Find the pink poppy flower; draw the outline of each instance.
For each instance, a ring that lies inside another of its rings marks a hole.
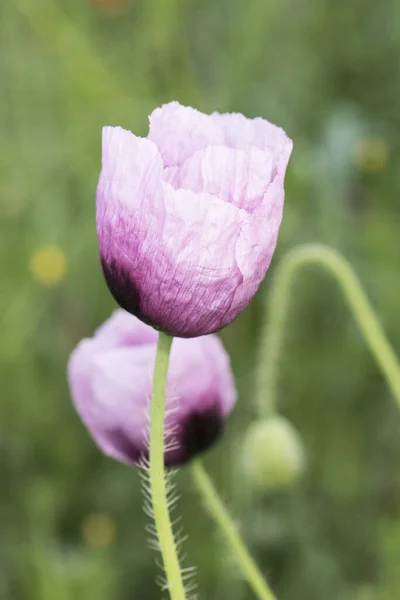
[[[157,329],[174,336],[193,337],[215,332],[229,324],[250,302],[265,275],[275,249],[283,208],[285,171],[293,145],[283,130],[260,118],[250,120],[239,114],[217,114],[207,115],[173,102],[155,110],[150,117],[150,130],[147,138],[140,138],[119,127],[105,127],[103,131],[102,167],[97,193],[97,229],[102,266],[111,293],[123,308]]]
[[[125,463],[139,465],[148,455],[149,414],[152,388],[152,379],[158,335],[156,331],[125,311],[119,309],[98,329],[92,338],[82,340],[71,354],[68,367],[68,377],[72,398],[78,413],[98,446],[105,454]],[[167,415],[166,420],[166,441],[165,464],[169,466],[184,463],[198,453],[207,449],[220,435],[226,418],[236,402],[236,392],[228,356],[217,336],[211,335],[192,339],[174,339],[172,346],[166,398]]]

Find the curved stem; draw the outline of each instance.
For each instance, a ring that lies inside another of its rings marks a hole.
[[[168,585],[168,589],[171,600],[185,600],[185,594],[173,531],[169,515],[164,466],[164,435],[165,401],[166,386],[170,352],[173,339],[165,334],[159,334],[153,382],[153,388],[150,421],[149,466],[150,484],[154,517],[160,549],[164,565]]]
[[[271,293],[269,317],[262,330],[257,379],[257,398],[258,410],[261,415],[274,411],[276,401],[277,369],[282,354],[283,340],[283,330],[289,307],[291,287],[296,273],[304,266],[317,265],[331,273],[338,284],[365,340],[382,372],[400,408],[400,366],[398,358],[384,332],[360,282],[347,260],[334,250],[319,244],[307,244],[296,248],[288,253],[278,268]]]
[[[276,600],[265,579],[249,553],[245,545],[241,539],[236,527],[218,495],[210,478],[200,462],[196,461],[192,465],[192,475],[198,489],[209,512],[219,526],[235,555],[243,574],[247,580],[253,591],[260,600]]]

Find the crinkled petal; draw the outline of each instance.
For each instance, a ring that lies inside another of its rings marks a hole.
[[[165,167],[181,164],[185,160],[199,150],[211,144],[223,144],[223,132],[210,116],[202,113],[190,107],[185,107],[176,102],[171,102],[153,111],[149,118],[150,126],[148,138],[156,144],[162,156]]]
[[[259,117],[252,119],[247,118],[239,113],[212,113],[212,117],[216,125],[222,129],[224,133],[224,143],[230,147],[235,148],[243,148],[248,145],[253,145],[263,150],[270,149],[273,153],[279,171],[284,174],[293,146],[293,144],[286,134],[284,130]]]
[[[249,304],[263,279],[272,259],[276,247],[280,224],[282,220],[284,197],[283,181],[278,174],[267,190],[262,203],[256,209],[249,219],[244,222],[241,231],[236,247],[236,261],[243,275],[243,283],[236,291],[231,310],[238,314]]]
[[[152,263],[162,252],[159,242],[166,216],[162,177],[162,160],[155,145],[147,139],[138,138],[120,128],[105,128],[103,132],[103,164],[97,191],[97,230],[103,271],[110,290],[119,304],[133,314],[141,317],[142,293],[141,283],[147,279],[145,272]]]
[[[156,322],[157,315],[162,312],[164,321],[160,328],[174,335],[188,337],[207,334],[216,330],[220,321],[229,310],[237,287],[242,283],[243,277],[236,261],[235,248],[246,213],[207,194],[196,194],[188,190],[177,190],[165,183],[165,200],[167,215],[160,244],[166,249],[161,261],[154,262],[152,282],[159,293],[159,299],[154,295],[149,300],[150,322]]]
[[[181,166],[168,168],[164,172],[164,178],[172,184],[175,189],[186,188],[196,192],[205,192],[245,210],[250,214],[262,201],[267,188],[273,177],[275,167],[272,152],[267,149],[263,151],[253,146],[247,146],[245,150],[216,145],[208,147],[197,152],[186,160]]]
[[[97,191],[97,229],[102,256],[107,256],[110,244],[120,245],[124,243],[124,236],[128,235],[134,237],[139,243],[146,238],[148,229],[161,228],[164,214],[162,182],[162,161],[156,146],[147,139],[138,138],[128,131],[118,127],[105,127],[103,131],[102,158],[102,169]]]

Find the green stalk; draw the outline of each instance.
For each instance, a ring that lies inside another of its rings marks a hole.
[[[245,546],[233,521],[218,495],[212,482],[204,468],[199,461],[194,461],[191,468],[193,477],[199,492],[209,512],[221,530],[236,558],[239,566],[243,574],[256,596],[261,600],[276,600],[265,579]]]
[[[320,244],[311,244],[298,247],[289,252],[278,267],[270,298],[269,316],[264,325],[261,336],[261,345],[258,365],[256,402],[259,414],[266,417],[275,410],[277,398],[277,382],[278,366],[282,358],[285,325],[290,304],[292,287],[296,274],[304,267],[315,265],[321,267],[330,273],[338,284],[350,309],[364,339],[387,382],[400,409],[400,366],[398,358],[379,321],[356,274],[346,259],[333,249]]]
[[[164,431],[166,386],[172,338],[160,332],[158,342],[156,360],[153,381],[153,389],[150,419],[149,466],[150,484],[154,519],[158,535],[158,539],[168,585],[168,589],[171,600],[185,600],[186,596],[179,563],[178,555],[168,508],[164,461]]]

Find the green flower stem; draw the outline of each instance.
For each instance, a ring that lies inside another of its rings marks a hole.
[[[277,600],[248,551],[240,536],[236,527],[218,495],[213,484],[204,468],[200,462],[194,461],[191,467],[194,480],[207,509],[223,533],[231,548],[235,555],[242,572],[256,596],[261,600]]]
[[[158,539],[168,585],[168,589],[171,600],[185,600],[185,593],[174,536],[169,514],[167,498],[164,464],[164,431],[166,386],[170,352],[173,339],[165,334],[159,333],[156,360],[153,381],[153,392],[151,401],[149,456],[150,463],[149,468],[151,495],[155,523],[158,535]]]
[[[269,316],[262,331],[257,378],[257,394],[256,398],[259,414],[266,416],[275,410],[277,394],[277,380],[278,366],[281,359],[284,339],[283,333],[291,297],[291,289],[296,273],[303,267],[316,264],[331,273],[338,284],[365,340],[382,372],[400,409],[400,366],[398,358],[384,332],[360,282],[347,260],[334,250],[320,244],[310,244],[297,247],[288,253],[278,268],[271,293]]]

